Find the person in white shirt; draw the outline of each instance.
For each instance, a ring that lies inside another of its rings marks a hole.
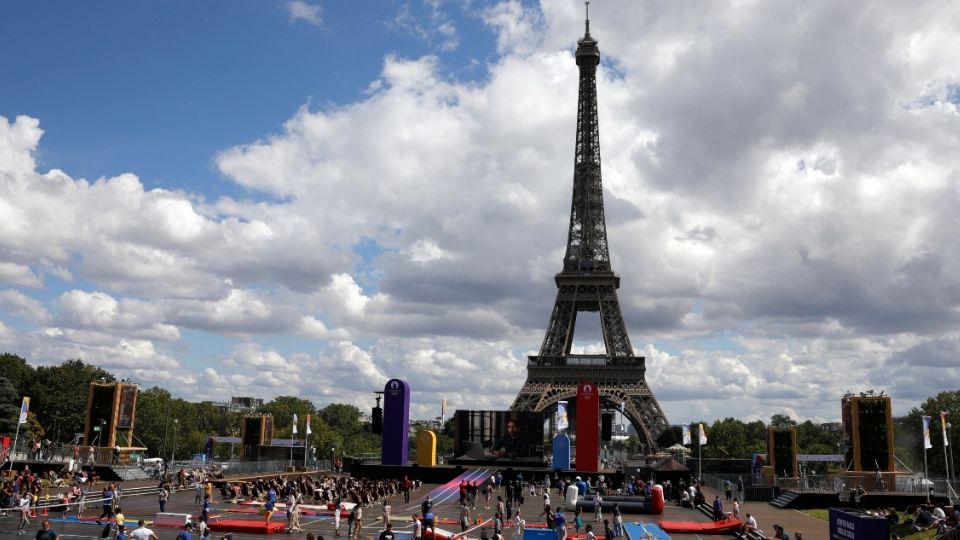
[[[23,497],[19,500],[18,505],[20,512],[20,520],[18,530],[18,534],[23,534],[25,531],[25,526],[30,524],[29,520],[31,497],[28,493],[24,493]]]
[[[131,540],[160,540],[154,533],[151,529],[145,527],[145,523],[144,520],[138,520],[138,528],[131,532],[128,538]]]
[[[422,536],[422,523],[417,515],[413,515],[413,538],[416,540],[421,540]]]
[[[515,521],[514,540],[523,540],[525,527],[525,520],[521,517],[520,510],[518,509],[515,517]]]
[[[745,535],[750,532],[758,530],[758,525],[756,520],[750,513],[746,513],[746,518],[740,530],[741,534]]]

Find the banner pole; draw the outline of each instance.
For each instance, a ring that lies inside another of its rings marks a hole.
[[[13,467],[13,452],[15,451],[18,439],[20,424],[18,420],[13,446],[10,449],[8,453],[8,458],[10,461],[10,466],[9,471],[13,472],[12,471]]]

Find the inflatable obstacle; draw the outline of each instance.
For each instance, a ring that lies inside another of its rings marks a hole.
[[[664,498],[662,485],[655,485],[651,490],[651,496],[612,496],[603,498],[602,507],[603,511],[610,511],[616,503],[622,513],[662,514],[664,509]],[[579,506],[584,512],[591,512],[595,509],[594,495],[588,495],[583,498],[574,498],[574,507]],[[566,504],[570,504],[570,498]]]
[[[226,519],[209,523],[208,526],[212,531],[221,532],[256,534],[268,534],[283,533],[286,527],[285,523],[277,521],[272,521],[267,523],[262,520]]]
[[[625,522],[624,525],[628,538],[632,540],[671,540],[671,538],[664,529],[654,523],[632,522]]]
[[[659,524],[664,531],[679,533],[708,534],[731,534],[736,531],[742,526],[743,522],[738,519],[729,516],[724,519],[719,521],[699,522],[667,521],[660,521]]]

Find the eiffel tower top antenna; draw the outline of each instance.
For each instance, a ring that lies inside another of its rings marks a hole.
[[[585,4],[586,8],[585,37],[589,37],[590,35],[590,31],[589,26],[590,28],[589,13],[589,8],[590,2],[586,0]]]

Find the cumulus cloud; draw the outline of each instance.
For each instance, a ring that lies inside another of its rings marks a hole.
[[[285,6],[291,22],[301,20],[316,26],[322,26],[323,22],[322,13],[322,6],[308,3],[302,0],[289,0]]]
[[[577,80],[572,48],[584,29],[581,5],[545,0],[537,6],[501,1],[474,14],[494,34],[497,50],[480,81],[456,81],[441,55],[461,40],[446,2],[404,5],[390,27],[433,43],[438,54],[411,59],[385,55],[380,75],[358,99],[320,108],[302,107],[275,133],[219,152],[214,164],[230,182],[268,197],[258,202],[147,188],[133,172],[87,181],[58,170],[38,171],[35,157],[42,132],[35,118],[0,119],[0,216],[0,278],[4,310],[37,326],[24,332],[4,316],[0,333],[41,359],[94,358],[152,379],[253,391],[300,394],[322,402],[368,403],[370,392],[398,373],[416,373],[415,406],[426,417],[444,394],[457,406],[505,408],[524,380],[525,355],[540,344],[556,292],[552,276],[561,266],[570,205]],[[649,381],[671,420],[732,416],[768,418],[771,410],[835,420],[844,390],[889,389],[899,413],[941,389],[957,387],[947,368],[957,349],[960,294],[958,115],[958,14],[927,5],[884,4],[867,11],[849,5],[721,2],[696,7],[623,1],[593,10],[591,33],[600,40],[599,107],[608,232],[613,266],[622,276],[620,300],[638,354],[646,355]],[[212,332],[238,342],[201,369],[184,370],[175,358],[187,331]],[[65,278],[76,283],[47,301],[36,291]],[[259,343],[259,337],[304,339],[282,352]],[[322,381],[304,381],[297,372],[325,374]]]

